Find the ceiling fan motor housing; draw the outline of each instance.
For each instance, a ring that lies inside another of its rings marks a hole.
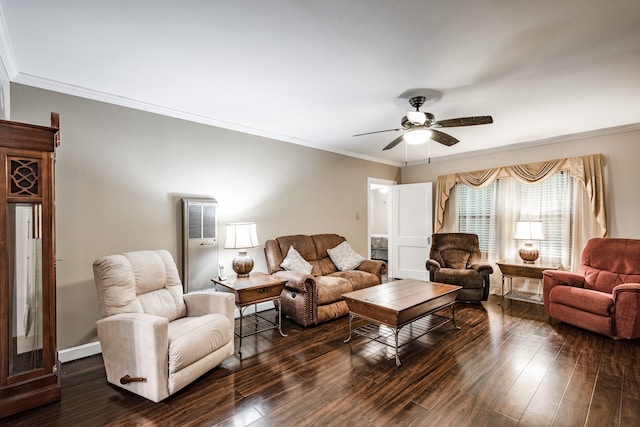
[[[424,96],[417,96],[409,99],[409,102],[412,107],[416,108],[416,111],[419,111],[419,108],[426,102],[427,98]]]

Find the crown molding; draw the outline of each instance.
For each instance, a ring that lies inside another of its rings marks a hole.
[[[431,157],[430,163],[455,160],[459,159],[503,152],[564,142],[601,136],[606,136],[640,130],[640,123],[634,123],[630,124],[591,130],[577,133],[561,135],[537,140],[525,141],[499,147],[495,147],[479,150],[471,151],[463,153],[437,157]],[[409,162],[408,167],[428,164],[430,160],[421,160],[414,162]]]
[[[402,167],[400,163],[338,149],[320,146],[303,140],[286,135],[269,132],[263,130],[190,113],[154,104],[112,94],[43,78],[24,73],[18,73],[10,80],[15,83],[88,99],[148,112],[193,122],[271,139],[281,142],[285,142],[368,161]]]
[[[60,82],[18,72],[11,80],[16,83],[65,94],[148,112],[243,133],[268,138],[280,142],[285,142],[381,164],[385,164],[396,167],[408,167],[427,164],[427,159],[407,163],[387,160],[339,149],[321,146],[286,135],[273,133],[259,129],[219,120],[133,99]],[[430,158],[432,163],[452,160],[525,148],[599,136],[608,135],[632,131],[640,129],[640,122],[627,125],[598,129],[572,134],[568,134],[537,140],[519,142],[505,146],[488,148],[463,153]],[[5,53],[1,50],[5,47],[3,36],[4,31],[0,31],[0,55]],[[13,68],[16,63],[10,62]]]

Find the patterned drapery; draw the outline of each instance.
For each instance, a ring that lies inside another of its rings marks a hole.
[[[605,237],[607,233],[607,226],[605,202],[603,154],[594,154],[585,156],[551,160],[544,162],[506,166],[470,172],[464,172],[439,176],[436,185],[436,198],[435,202],[436,210],[434,229],[436,233],[442,231],[445,209],[452,188],[458,183],[463,183],[474,188],[480,188],[489,185],[499,178],[512,177],[524,183],[531,183],[543,181],[559,171],[566,171],[574,178],[580,181],[583,185],[591,205],[594,218],[601,230],[601,236]]]

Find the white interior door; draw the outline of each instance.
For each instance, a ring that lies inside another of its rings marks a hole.
[[[390,268],[390,277],[401,279],[409,278],[428,281],[429,275],[425,265],[430,249],[432,230],[432,183],[418,183],[412,184],[396,185],[392,187],[392,226]]]

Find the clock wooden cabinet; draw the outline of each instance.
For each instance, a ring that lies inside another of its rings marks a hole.
[[[59,143],[59,115],[52,112],[50,127],[32,125],[0,120],[0,418],[60,399],[60,388],[56,350],[56,314],[54,206],[54,152]]]

